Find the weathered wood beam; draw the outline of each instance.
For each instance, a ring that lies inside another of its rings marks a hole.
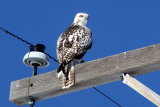
[[[18,105],[22,105],[27,104],[28,100],[28,96],[38,97],[38,101],[43,100],[49,98],[77,91],[84,89],[90,88],[96,86],[109,83],[116,81],[121,80],[121,77],[122,73],[127,73],[131,75],[131,76],[135,76],[151,72],[160,70],[160,44],[155,44],[157,45],[153,45],[130,51],[125,52],[111,56],[95,60],[81,64],[76,65],[75,68],[75,75],[76,79],[75,81],[75,85],[70,88],[71,89],[62,90],[61,86],[61,82],[60,80],[56,78],[56,71],[53,71],[39,75],[11,82],[10,98],[11,99],[9,100]]]

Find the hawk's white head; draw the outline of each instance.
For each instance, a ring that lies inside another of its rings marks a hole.
[[[87,23],[88,19],[88,14],[86,13],[77,13],[76,15],[73,23],[75,23],[79,25],[84,25],[84,27]]]

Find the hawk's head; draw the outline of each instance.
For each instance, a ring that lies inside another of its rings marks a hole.
[[[84,25],[84,27],[87,23],[88,19],[88,14],[86,13],[77,13],[74,20],[74,23],[76,23],[80,25]]]

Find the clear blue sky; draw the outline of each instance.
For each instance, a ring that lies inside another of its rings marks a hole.
[[[79,12],[84,12],[89,13],[90,19],[87,25],[92,31],[94,41],[92,49],[85,55],[84,60],[88,61],[108,56],[127,51],[150,45],[155,44],[160,42],[160,0],[0,0],[0,26],[6,28],[11,32],[17,35],[34,44],[40,43],[45,44],[47,48],[46,52],[50,53],[52,56],[56,57],[56,43],[59,36],[73,21],[75,14]],[[16,105],[9,101],[10,82],[31,76],[32,72],[32,68],[25,66],[22,62],[23,57],[29,50],[28,45],[27,45],[8,35],[6,36],[4,32],[0,30],[0,43],[1,47],[0,60],[0,84],[1,82],[0,93],[1,93],[0,98],[1,106],[6,107],[17,107]],[[35,107],[116,107],[116,105],[97,92],[92,88],[57,97],[48,99],[43,101],[37,102]],[[97,86],[97,88],[109,96],[121,105],[125,107],[156,107],[152,103],[127,86],[121,83],[123,82],[121,81],[116,82],[100,86]],[[159,71],[135,77],[160,95],[160,87],[159,83],[160,79],[160,71]],[[37,70],[39,74],[55,70],[59,65],[50,59],[50,66],[46,68]],[[25,105],[21,107],[28,107],[28,105]]]

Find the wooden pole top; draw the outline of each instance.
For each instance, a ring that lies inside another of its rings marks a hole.
[[[21,105],[27,104],[28,100],[29,95],[30,96],[38,98],[37,101],[38,101],[70,93],[84,89],[90,88],[96,86],[105,84],[116,81],[121,80],[121,77],[122,73],[127,73],[131,75],[131,76],[135,76],[151,72],[160,70],[160,44],[155,44],[157,45],[152,45],[150,46],[137,49],[130,51],[125,52],[111,56],[95,60],[81,64],[76,65],[75,68],[75,85],[73,86],[69,89],[63,90],[61,87],[61,80],[59,80],[56,76],[56,71],[53,71],[42,74],[32,77],[30,77],[15,81],[11,82],[10,97],[10,101],[20,106]]]

